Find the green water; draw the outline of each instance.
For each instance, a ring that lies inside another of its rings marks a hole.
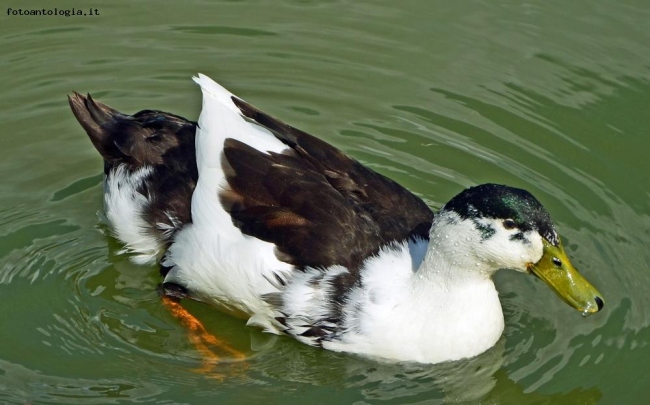
[[[546,2],[338,1],[168,1],[56,2],[56,8],[98,8],[98,17],[14,16],[0,12],[1,78],[0,131],[0,402],[15,404],[90,404],[315,403],[436,404],[449,402],[496,404],[646,404],[650,397],[650,268],[650,136],[650,5],[641,1]],[[551,212],[575,265],[605,294],[605,310],[584,319],[535,278],[503,271],[496,276],[506,319],[505,335],[496,347],[478,358],[444,365],[384,364],[349,355],[326,352],[262,333],[196,302],[186,305],[210,330],[252,356],[245,365],[224,363],[208,375],[195,371],[202,363],[182,326],[159,304],[157,268],[133,266],[101,222],[102,162],[69,110],[65,96],[74,90],[88,93],[125,113],[153,107],[197,119],[201,95],[189,77],[197,72],[208,74],[257,106],[332,143],[373,168],[404,184],[437,209],[464,187],[483,182],[505,183],[530,190]],[[14,2],[13,8],[44,7],[48,3]]]

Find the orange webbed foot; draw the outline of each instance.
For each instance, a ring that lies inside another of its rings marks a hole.
[[[229,344],[223,340],[218,338],[206,330],[202,323],[194,316],[187,311],[180,303],[178,299],[163,295],[162,300],[163,303],[175,318],[179,320],[188,330],[188,338],[202,357],[202,364],[196,371],[200,373],[219,380],[223,380],[228,376],[241,374],[248,368],[248,364],[244,360],[248,359],[246,354],[234,348]],[[214,371],[217,367],[226,363],[233,372],[226,375]],[[222,357],[219,353],[226,353]]]

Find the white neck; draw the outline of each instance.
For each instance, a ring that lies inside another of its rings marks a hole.
[[[472,222],[452,221],[443,213],[434,222],[431,233],[431,240],[420,266],[415,272],[406,269],[397,280],[395,271],[401,261],[410,260],[413,251],[405,250],[403,256],[396,255],[385,267],[376,266],[364,279],[367,297],[376,297],[369,302],[366,322],[360,322],[364,337],[356,343],[355,351],[383,357],[430,363],[473,357],[492,347],[502,334],[504,324],[501,306],[491,276],[496,269],[490,262],[478,260],[472,249],[473,244],[467,238],[481,238]],[[351,300],[357,303],[365,297],[359,296]]]
[[[430,242],[422,264],[414,275],[412,284],[413,302],[420,308],[431,308],[424,315],[422,333],[427,335],[432,347],[432,352],[438,354],[443,353],[453,359],[472,357],[492,347],[502,334],[504,323],[501,305],[492,278],[498,267],[493,261],[479,258],[475,250],[480,238],[474,225],[469,221],[461,221],[453,214],[442,212],[435,219],[430,233]]]
[[[481,245],[481,237],[476,228],[469,220],[462,220],[454,213],[441,211],[434,220],[430,232],[430,241],[423,261],[417,272],[418,277],[436,282],[453,283],[459,282],[464,283],[470,279],[490,279],[499,268],[495,262],[479,255],[476,247]]]

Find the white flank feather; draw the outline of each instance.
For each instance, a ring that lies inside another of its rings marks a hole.
[[[146,166],[132,172],[128,172],[125,165],[120,165],[112,171],[105,181],[104,187],[105,191],[104,196],[105,213],[113,232],[125,245],[124,251],[133,254],[132,261],[138,264],[149,264],[154,262],[159,255],[162,243],[148,227],[143,216],[143,210],[147,203],[149,197],[141,194],[137,190],[152,172],[153,168]]]
[[[199,179],[192,197],[192,212],[193,224],[186,226],[177,235],[166,256],[165,264],[174,266],[165,278],[165,282],[175,282],[186,287],[199,299],[228,307],[248,314],[263,313],[270,314],[269,306],[262,300],[262,295],[279,291],[267,279],[272,278],[274,273],[289,274],[292,266],[277,259],[274,253],[274,245],[242,234],[233,224],[230,216],[222,207],[218,199],[218,193],[226,183],[221,164],[223,146],[227,138],[237,139],[262,152],[272,151],[279,152],[287,148],[274,135],[264,128],[245,119],[231,100],[232,94],[206,76],[199,74],[194,80],[200,85],[203,93],[203,107],[198,123],[196,135],[197,164],[199,172]]]

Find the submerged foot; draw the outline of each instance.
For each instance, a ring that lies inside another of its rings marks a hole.
[[[196,371],[214,378],[222,380],[227,376],[240,374],[248,368],[248,364],[244,361],[248,358],[246,354],[234,348],[228,343],[207,331],[201,322],[181,305],[178,299],[174,297],[162,296],[162,302],[175,318],[179,320],[188,330],[188,337],[190,341],[201,355],[202,359],[202,364]],[[224,364],[228,364],[232,370],[232,374],[225,375],[215,371],[216,366]]]

